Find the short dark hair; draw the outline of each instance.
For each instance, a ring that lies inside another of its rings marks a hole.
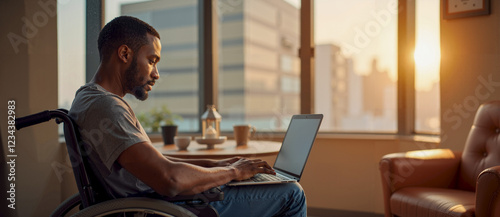
[[[148,33],[160,39],[160,36],[156,30],[151,26],[145,22],[137,18],[129,16],[121,16],[115,18],[104,26],[102,30],[100,31],[98,41],[98,47],[100,59],[102,61],[108,58],[118,47],[122,45],[126,45],[130,47],[132,51],[136,52],[144,45],[148,43],[147,36]]]

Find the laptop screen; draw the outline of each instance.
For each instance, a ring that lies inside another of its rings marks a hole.
[[[284,139],[282,145],[281,149],[275,161],[274,168],[280,169],[298,176],[300,176],[305,166],[308,156],[313,144],[321,122],[323,115],[319,114],[315,114],[313,115],[294,115],[290,123]]]

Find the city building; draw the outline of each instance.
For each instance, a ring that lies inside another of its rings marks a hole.
[[[282,120],[282,117],[288,117],[299,112],[299,103],[300,86],[298,50],[299,44],[299,12],[297,8],[282,0],[267,1],[263,0],[251,1],[219,1],[218,9],[219,61],[219,102],[217,108],[223,119],[221,123],[222,130],[231,130],[234,124],[249,123],[262,130],[285,130],[288,119]],[[156,28],[162,38],[162,60],[159,64],[160,78],[147,101],[133,104],[137,113],[146,112],[152,107],[166,105],[174,112],[183,116],[183,121],[180,125],[180,130],[197,132],[200,114],[198,114],[199,72],[199,38],[198,5],[196,0],[176,1],[157,0],[123,5],[120,13],[137,17],[149,23]]]

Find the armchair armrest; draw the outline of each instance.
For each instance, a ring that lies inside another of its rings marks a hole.
[[[452,151],[448,149],[431,149],[427,150],[413,151],[408,152],[388,154],[383,157],[378,165],[381,173],[383,192],[385,216],[390,217],[390,198],[393,192],[401,188],[409,186],[436,187],[448,187],[454,184],[454,180],[460,163],[461,153]]]
[[[476,193],[476,216],[489,217],[500,216],[500,199],[499,195],[500,191],[500,166],[496,166],[483,170],[477,178]]]
[[[433,187],[451,187],[455,182],[456,174],[460,163],[461,153],[459,152],[454,152],[448,149],[428,149],[430,150],[409,151],[411,152],[389,154],[384,156],[380,162],[380,169],[382,177],[382,182],[393,192],[403,187],[410,186]]]

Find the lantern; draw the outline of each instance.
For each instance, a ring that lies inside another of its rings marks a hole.
[[[207,108],[206,112],[201,116],[202,126],[202,138],[213,139],[218,139],[220,136],[220,126],[221,116],[216,110],[215,105],[208,105]]]

